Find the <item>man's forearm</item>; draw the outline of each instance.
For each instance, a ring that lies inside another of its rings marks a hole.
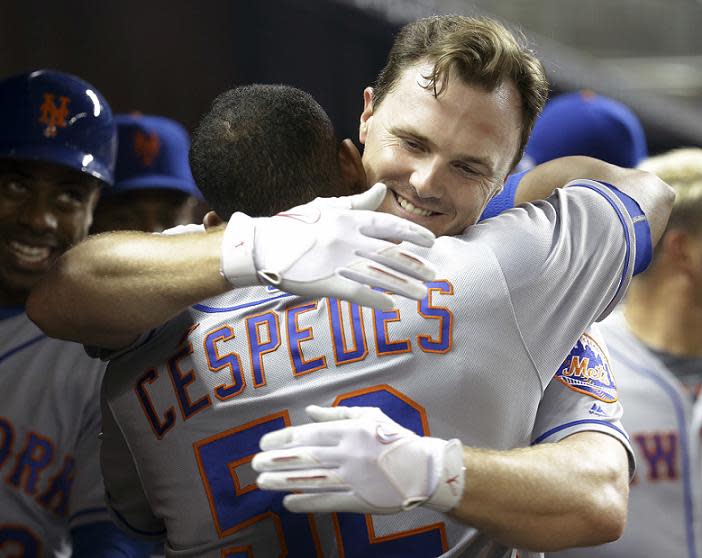
[[[434,243],[434,235],[427,229],[395,216],[374,211],[386,197],[386,187],[379,183],[361,194],[337,198],[321,198],[272,217],[254,219],[242,213],[234,213],[225,228],[195,233],[158,236],[144,233],[113,233],[92,238],[66,253],[35,288],[28,302],[27,311],[31,319],[49,335],[105,348],[121,348],[132,342],[138,335],[163,323],[191,304],[223,293],[235,287],[249,287],[269,283],[288,293],[306,296],[339,298],[364,306],[387,310],[395,305],[392,297],[381,289],[416,300],[427,296],[426,282],[433,279],[436,270],[429,262],[406,251],[400,244],[404,241],[427,248]]]
[[[112,233],[89,238],[63,255],[32,291],[27,304],[27,313],[48,335],[106,348],[118,348],[129,343],[141,333],[163,323],[191,304],[227,291],[232,288],[219,272],[222,229],[211,232],[166,236],[143,233]]]
[[[596,432],[583,432],[572,436],[558,443],[507,451],[480,450],[466,447],[463,452],[466,469],[464,496],[450,514],[458,520],[473,526],[503,544],[536,551],[552,551],[574,546],[589,546],[608,542],[619,537],[625,525],[628,493],[628,463],[626,453],[620,442],[608,435]]]
[[[385,514],[402,512],[420,503],[438,511],[450,510],[449,515],[507,546],[536,551],[554,551],[569,547],[601,544],[619,538],[626,520],[629,470],[626,450],[618,440],[602,432],[580,432],[556,443],[512,450],[483,450],[462,446],[458,440],[422,437],[398,424],[376,407],[324,407],[310,406],[305,410],[315,422],[267,433],[260,441],[261,452],[252,460],[252,466],[259,474],[256,481],[258,488],[290,492],[282,502],[288,510],[301,513],[344,512]]]

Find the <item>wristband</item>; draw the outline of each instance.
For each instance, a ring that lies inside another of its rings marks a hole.
[[[439,475],[438,487],[424,505],[429,508],[441,512],[447,512],[454,508],[461,500],[465,482],[465,468],[463,460],[463,446],[459,439],[453,439],[447,442],[436,438],[427,438],[444,444],[443,453],[443,458],[438,465],[440,470],[434,472]]]

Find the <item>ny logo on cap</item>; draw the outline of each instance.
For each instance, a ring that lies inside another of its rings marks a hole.
[[[40,107],[41,115],[39,122],[47,125],[43,132],[46,137],[55,137],[57,132],[57,127],[67,127],[66,120],[68,114],[68,108],[67,106],[70,102],[70,98],[63,96],[59,97],[60,104],[57,108],[55,101],[55,94],[49,93],[44,93],[44,102]]]
[[[136,155],[142,162],[146,166],[150,166],[158,155],[160,150],[160,141],[158,135],[154,132],[148,135],[137,130],[134,137],[134,151]]]

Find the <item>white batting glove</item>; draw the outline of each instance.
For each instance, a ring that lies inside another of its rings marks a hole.
[[[305,412],[318,423],[282,429],[264,435],[259,443],[263,452],[253,457],[252,466],[259,473],[257,484],[261,489],[302,492],[285,496],[283,503],[288,510],[295,512],[349,512],[383,514],[395,513],[423,505],[442,512],[451,510],[461,499],[464,483],[463,449],[460,440],[447,441],[430,437],[421,437],[396,423],[376,407],[328,407],[308,406]]]
[[[269,218],[252,218],[242,213],[234,213],[225,231],[221,255],[222,275],[234,286],[241,287],[262,284],[271,284],[286,292],[311,297],[329,296],[384,310],[394,308],[393,300],[388,294],[372,290],[374,286],[413,299],[423,299],[428,292],[424,282],[434,278],[435,270],[431,264],[391,241],[407,241],[423,247],[432,246],[435,236],[425,228],[395,216],[374,211],[385,197],[386,186],[377,184],[363,194],[337,198],[320,198]]]

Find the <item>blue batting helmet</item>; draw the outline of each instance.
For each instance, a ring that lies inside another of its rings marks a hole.
[[[147,189],[168,189],[180,191],[192,196],[202,199],[202,195],[196,187],[189,165],[188,154],[190,144],[189,135],[183,126],[173,120],[163,117],[136,113],[116,115],[119,145],[115,177],[115,186],[108,194],[116,194],[130,190]]]
[[[112,112],[105,99],[95,87],[73,75],[51,70],[39,70],[18,75],[0,81],[0,158],[46,161],[74,169],[95,177],[108,184],[112,185],[117,147],[117,134]]]
[[[536,165],[559,157],[575,155],[590,156],[622,167],[633,168],[647,156],[646,138],[641,123],[634,113],[625,105],[617,101],[590,91],[581,91],[561,95],[548,102],[542,114],[536,122],[531,136],[526,148],[525,160]]]

